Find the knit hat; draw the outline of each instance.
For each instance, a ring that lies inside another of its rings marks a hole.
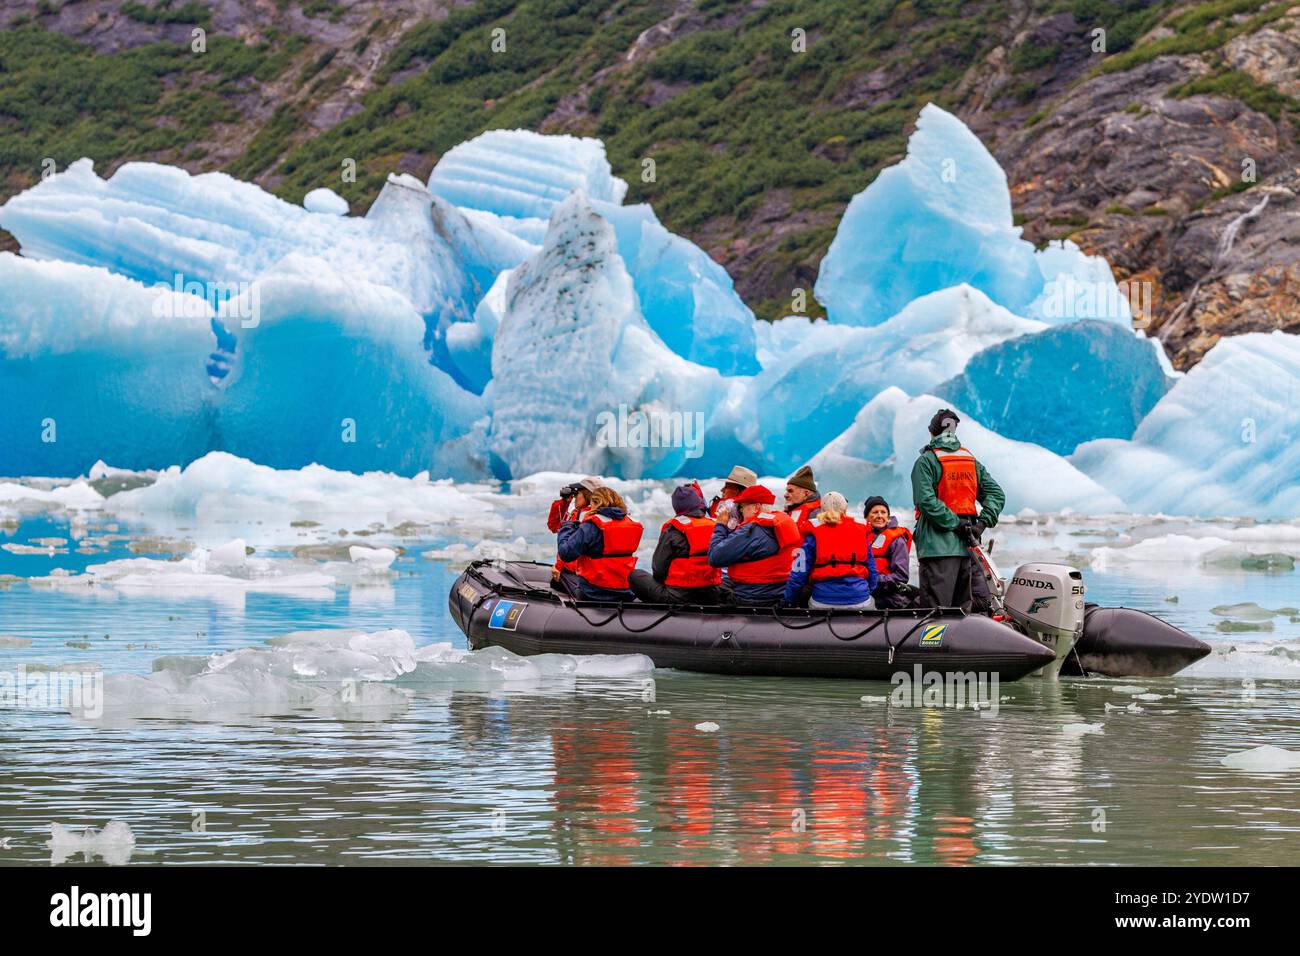
[[[812,492],[816,492],[817,488],[814,478],[812,469],[806,465],[798,469],[791,477],[787,479],[787,483],[796,487],[802,488]]]
[[[744,488],[749,488],[757,483],[757,476],[755,472],[742,466],[737,465],[732,468],[730,473],[722,480],[726,483],[736,484]]]
[[[864,517],[869,514],[873,507],[877,506],[881,506],[885,507],[886,511],[890,511],[889,505],[883,497],[879,496],[871,496],[865,500],[863,511]]]
[[[695,510],[703,510],[705,506],[704,499],[692,484],[685,484],[676,488],[672,494],[672,506],[675,514],[680,515]]]
[[[736,505],[752,503],[768,505],[774,504],[775,500],[774,494],[764,486],[755,484],[748,487],[732,500]]]
[[[933,436],[937,437],[942,432],[950,428],[955,429],[960,420],[959,416],[955,412],[950,409],[945,408],[940,410],[934,415],[929,424],[929,433]]]

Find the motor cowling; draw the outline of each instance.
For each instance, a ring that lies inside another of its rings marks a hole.
[[[1085,615],[1085,589],[1081,572],[1074,568],[1060,564],[1033,563],[1019,566],[1007,586],[1004,598],[1005,609],[1015,623],[1040,642],[1057,652],[1056,664],[1043,669],[1048,676],[1055,676],[1063,660],[1083,632]]]

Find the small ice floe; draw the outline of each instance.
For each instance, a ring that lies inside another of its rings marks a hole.
[[[883,704],[888,703],[889,699],[888,696],[866,695],[862,695],[860,698],[861,702],[865,704]]]
[[[1128,705],[1125,709],[1126,711],[1137,714],[1144,713],[1144,708],[1143,708],[1135,702]]]
[[[355,564],[361,564],[374,569],[388,569],[398,556],[396,550],[389,548],[373,548],[356,545],[351,545],[348,550],[348,555],[351,562]]]
[[[1117,685],[1109,688],[1115,693],[1126,694],[1133,696],[1143,694],[1148,692],[1148,688],[1139,686],[1129,685]]]
[[[1148,702],[1153,702],[1165,699],[1173,695],[1164,695],[1153,693],[1142,693],[1135,696],[1137,700]]]
[[[1269,745],[1264,745],[1244,751],[1232,753],[1221,758],[1220,762],[1223,766],[1233,769],[1262,772],[1274,772],[1300,769],[1300,752]]]
[[[1103,724],[1099,722],[1094,724],[1082,723],[1073,723],[1064,725],[1061,732],[1068,737],[1076,737],[1086,735],[1104,735]]]
[[[309,191],[303,198],[303,207],[309,212],[320,215],[335,216],[346,216],[349,211],[349,206],[346,200],[327,187],[319,187]]]
[[[694,725],[696,730],[707,733],[712,733],[717,731],[720,729],[720,725],[711,721],[706,721]]]
[[[652,716],[667,716],[671,714],[671,711],[667,710],[650,710],[652,711],[647,711],[647,715]]]
[[[82,854],[85,862],[91,862],[98,856],[111,865],[122,865],[128,862],[135,846],[135,837],[128,824],[118,820],[110,820],[102,829],[97,831],[90,827],[79,830],[56,823],[51,823],[51,839],[45,844],[51,849],[51,863],[56,865],[65,862],[75,855]]]
[[[32,639],[30,638],[4,634],[0,634],[0,648],[7,649],[28,647],[32,645]]]
[[[245,565],[247,557],[247,549],[246,542],[242,539],[235,539],[211,550],[207,556],[209,566],[228,568],[239,568]]]

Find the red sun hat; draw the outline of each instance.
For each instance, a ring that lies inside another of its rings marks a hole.
[[[775,501],[775,496],[770,490],[758,483],[745,489],[732,500],[735,504],[746,504],[753,503],[767,505],[772,505]]]

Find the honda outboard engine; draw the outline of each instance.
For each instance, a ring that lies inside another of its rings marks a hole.
[[[1081,572],[1063,564],[1031,563],[1019,566],[1006,588],[1002,601],[1005,610],[1012,620],[1030,636],[1056,652],[1056,660],[1042,669],[1041,675],[1050,679],[1058,678],[1062,663],[1083,633],[1085,616],[1084,587]]]

